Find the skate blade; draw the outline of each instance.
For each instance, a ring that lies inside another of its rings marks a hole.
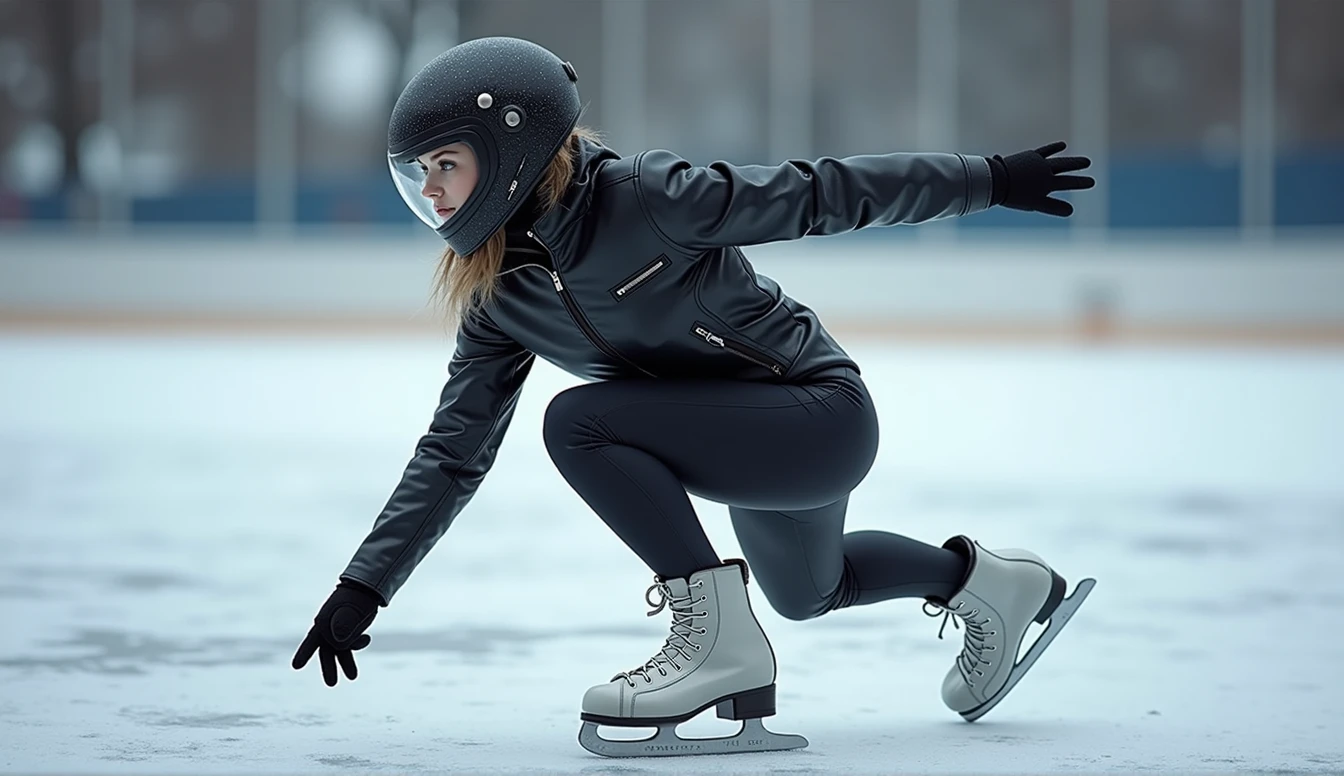
[[[613,740],[600,737],[597,723],[583,721],[578,739],[581,746],[590,752],[607,757],[653,757],[781,751],[808,747],[809,741],[801,735],[775,733],[765,728],[760,718],[745,719],[742,729],[735,735],[709,738],[684,738],[677,734],[675,723],[657,724],[657,732],[650,737],[632,740]]]
[[[1006,684],[995,696],[976,708],[960,713],[967,722],[974,722],[996,706],[1015,686],[1027,672],[1068,622],[1095,586],[1095,579],[1087,578],[1078,583],[1073,594],[1067,598],[1063,599],[1052,615],[1046,628],[1025,655],[1012,670]]]

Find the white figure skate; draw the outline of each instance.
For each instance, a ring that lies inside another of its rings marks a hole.
[[[638,668],[618,674],[608,683],[590,688],[583,698],[579,742],[588,751],[608,757],[636,757],[774,751],[807,747],[808,741],[803,736],[775,733],[764,728],[761,718],[775,714],[775,655],[751,609],[747,594],[747,567],[744,561],[732,559],[722,566],[698,571],[687,578],[659,579],[645,592],[652,616],[669,607],[673,616],[671,632],[659,652]],[[676,726],[714,705],[720,718],[744,721],[737,735],[713,738],[684,738],[676,733]],[[656,734],[640,740],[612,740],[599,736],[598,725],[658,728]],[[656,590],[662,598],[656,603],[650,598]]]
[[[969,557],[968,573],[959,590],[946,602],[930,599],[925,604],[926,615],[944,617],[943,628],[950,619],[956,628],[958,620],[965,625],[965,645],[942,684],[942,698],[948,707],[970,721],[976,721],[996,705],[1010,692],[1055,638],[1095,586],[1095,579],[1084,579],[1077,584],[1073,595],[1065,599],[1066,581],[1034,554],[1018,549],[990,551],[961,535],[942,545]],[[1047,626],[1020,661],[1016,658],[1032,621]]]

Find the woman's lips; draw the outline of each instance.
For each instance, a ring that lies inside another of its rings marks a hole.
[[[454,212],[455,212],[455,208],[446,208],[440,207],[435,209],[438,216],[445,218],[449,216]]]

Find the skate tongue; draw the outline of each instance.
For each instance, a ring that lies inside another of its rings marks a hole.
[[[674,599],[685,599],[689,594],[689,584],[685,578],[674,578],[663,581],[661,580],[646,591],[646,602],[652,609],[646,613],[648,617],[656,616],[672,603]],[[653,596],[657,594],[659,600],[655,601]]]
[[[689,595],[689,587],[688,580],[684,578],[674,578],[666,581],[666,585],[672,598],[683,598]]]

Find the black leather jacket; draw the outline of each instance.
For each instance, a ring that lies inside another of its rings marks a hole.
[[[991,170],[984,157],[949,154],[888,154],[789,162],[778,166],[693,165],[667,151],[655,150],[624,158],[599,145],[584,140],[575,177],[561,204],[519,233],[510,233],[497,299],[469,315],[459,329],[440,404],[401,481],[342,576],[369,586],[389,601],[471,498],[492,464],[536,356],[586,379],[705,377],[797,383],[830,368],[855,365],[810,309],[787,296],[773,280],[756,273],[739,247],[878,226],[917,223],[984,210],[991,204]]]

